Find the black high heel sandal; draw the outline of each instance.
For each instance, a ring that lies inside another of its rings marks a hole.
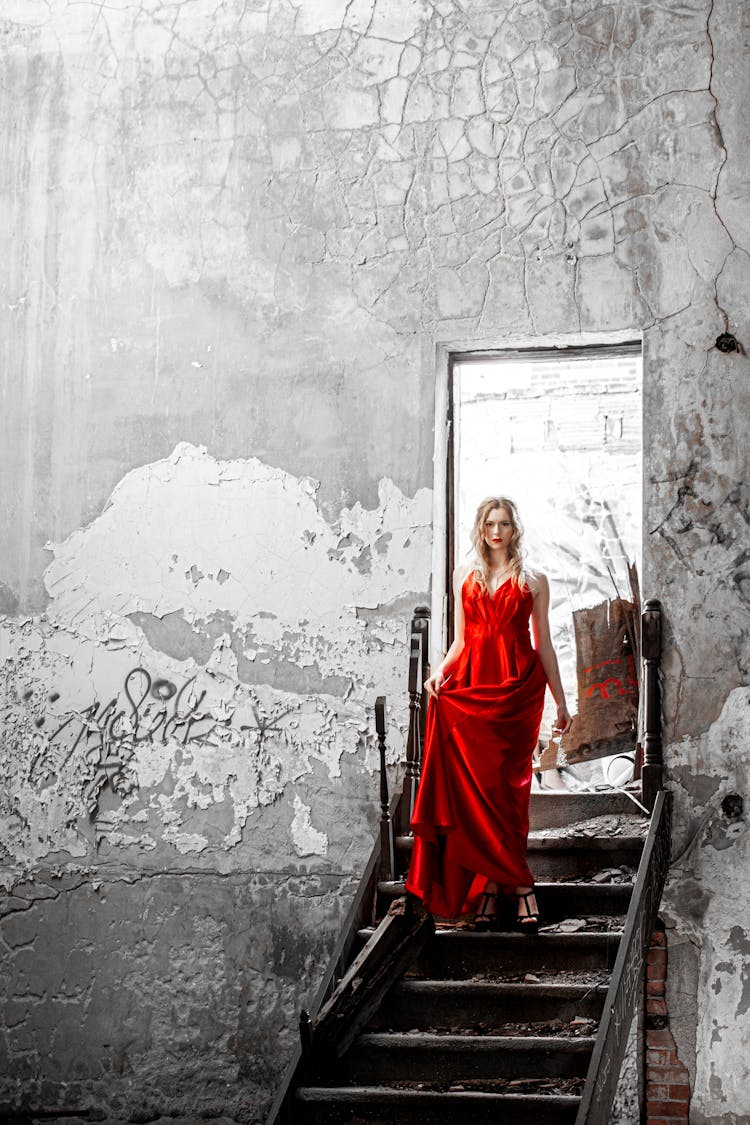
[[[535,890],[517,894],[519,910],[523,899],[526,911],[524,915],[518,914],[516,921],[519,931],[529,935],[536,935],[539,929],[540,917],[538,908],[532,912],[529,901],[532,897],[536,899]]]
[[[497,892],[482,892],[482,897],[479,904],[479,908],[475,914],[474,926],[476,931],[489,931],[497,927],[497,914],[496,909],[490,912],[487,908],[489,903],[494,902],[496,908],[497,900]]]

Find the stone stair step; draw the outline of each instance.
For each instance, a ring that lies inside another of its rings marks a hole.
[[[614,850],[622,850],[630,856],[640,856],[644,842],[644,836],[640,834],[609,835],[605,834],[578,835],[550,834],[550,830],[535,830],[529,832],[527,850],[534,853],[555,852],[600,852],[609,853]]]
[[[530,801],[530,828],[534,830],[561,827],[597,816],[620,814],[631,814],[638,808],[629,797],[620,791],[606,791],[586,793],[576,792],[546,792],[532,789]]]
[[[374,1125],[508,1125],[574,1125],[580,1097],[562,1094],[508,1094],[473,1091],[438,1092],[429,1090],[399,1089],[377,1087],[346,1087],[335,1089],[324,1087],[302,1087],[297,1090],[295,1119],[311,1125],[349,1125],[355,1120]]]
[[[572,831],[553,829],[533,830],[528,836],[527,853],[530,866],[538,881],[563,878],[576,879],[615,868],[615,879],[623,879],[617,870],[625,866],[633,882],[644,844],[643,825],[639,824],[637,818],[619,818],[628,822],[620,832],[607,831],[606,827],[597,827],[595,822],[582,830],[577,824]]]
[[[559,1020],[565,1024],[576,1017],[596,1020],[600,1018],[607,990],[607,984],[568,984],[546,983],[533,984],[502,982],[438,980],[408,980],[398,983],[369,1025],[371,1029],[407,1030],[416,1028],[473,1030],[483,1026],[492,1031],[504,1023],[531,1023]]]
[[[502,1078],[584,1078],[594,1044],[594,1037],[460,1035],[419,1032],[367,1032],[360,1035],[342,1059],[338,1060],[330,1075],[332,1082],[359,1085],[392,1085],[398,1082],[438,1082],[447,1084]]]
[[[563,877],[578,878],[592,872],[598,872],[608,868],[628,867],[634,873],[639,861],[644,841],[643,835],[591,835],[549,836],[544,829],[529,834],[527,851],[529,864],[538,881]],[[413,836],[397,836],[395,840],[398,872],[407,871],[413,844]]]
[[[558,851],[602,851],[607,852],[619,848],[631,855],[641,853],[645,836],[638,834],[613,836],[603,833],[599,835],[551,835],[549,829],[537,829],[529,832],[528,841],[528,851],[533,852]],[[400,851],[408,852],[412,851],[414,839],[413,835],[396,835],[395,844]]]
[[[518,933],[489,933],[455,929],[444,929],[436,932],[414,963],[412,974],[431,979],[465,979],[486,973],[488,966],[494,966],[505,975],[529,972],[558,972],[568,970],[583,972],[612,971],[621,935],[619,931],[540,934],[534,936]],[[367,926],[359,931],[359,939],[363,945],[375,930]]]
[[[556,922],[566,918],[608,915],[609,916],[622,916],[624,922],[632,892],[632,884],[584,882],[577,883],[555,882],[537,882],[536,889],[542,924]]]
[[[537,898],[542,918],[542,924],[551,924],[567,918],[608,915],[625,917],[632,889],[632,884],[598,883],[577,882],[573,883],[556,882],[546,883],[537,882],[536,887]],[[403,881],[380,881],[378,887],[380,912],[385,912],[390,901],[406,893]],[[503,924],[510,927],[517,910],[513,899],[502,899],[499,908],[503,910]]]

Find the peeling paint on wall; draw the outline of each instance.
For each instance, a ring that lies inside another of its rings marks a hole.
[[[44,577],[51,600],[47,619],[113,647],[138,635],[119,622],[132,613],[149,613],[158,618],[177,612],[191,625],[224,612],[237,629],[252,627],[256,649],[289,645],[285,633],[309,621],[309,634],[294,639],[298,647],[289,650],[301,665],[319,660],[326,671],[341,671],[341,656],[332,670],[320,642],[340,636],[343,613],[350,612],[356,627],[355,608],[376,608],[403,595],[405,575],[419,559],[418,580],[427,585],[426,554],[430,545],[431,493],[425,489],[410,501],[388,480],[381,481],[379,507],[369,512],[359,504],[343,511],[336,527],[329,526],[315,503],[316,481],[301,479],[252,459],[220,463],[201,449],[182,442],[168,459],[131,471],[114,491],[102,515],[61,544],[50,544],[55,556]],[[386,537],[387,549],[372,553],[371,547]],[[113,614],[120,628],[112,637]],[[263,660],[262,650],[251,658]]]
[[[744,750],[750,718],[750,689],[740,687],[729,694],[718,718],[700,739],[684,739],[670,748],[672,787],[676,803],[675,858],[665,894],[663,913],[675,932],[669,939],[690,939],[699,960],[699,1003],[693,1042],[687,1045],[687,1054],[695,1053],[694,1113],[716,1122],[739,1106],[750,1083],[750,1065],[744,1046],[736,1040],[735,1029],[741,1025],[750,1004],[750,911],[746,904],[750,849],[747,815],[727,816],[723,799],[732,794],[747,794],[750,790],[750,760]],[[680,989],[680,978],[668,979],[668,989]],[[704,792],[704,801],[696,801],[695,794]]]
[[[387,480],[382,482],[378,509],[348,508],[332,527],[315,504],[315,484],[252,460],[219,462],[197,447],[181,443],[168,459],[133,470],[117,487],[102,515],[60,544],[49,545],[55,556],[44,575],[51,599],[44,620],[5,621],[1,653],[9,705],[5,714],[3,844],[18,863],[34,863],[54,852],[85,858],[91,845],[80,820],[95,817],[95,844],[151,850],[166,842],[184,856],[237,845],[251,810],[271,802],[320,764],[331,779],[340,776],[342,755],[360,754],[369,740],[371,698],[394,681],[394,670],[406,662],[405,573],[428,587],[431,494],[425,489],[409,500]],[[309,806],[295,794],[292,842],[298,855],[326,855],[328,838],[312,826]],[[153,647],[158,631],[139,628],[138,621],[160,622],[177,614],[184,630],[179,655]],[[312,668],[318,683],[339,682],[347,669],[344,691],[311,694],[305,671]],[[299,682],[274,686],[274,671],[279,664],[299,672]],[[269,667],[271,683],[257,682],[251,673],[257,664]],[[363,764],[374,769],[375,752],[365,749]]]
[[[314,828],[311,821],[311,809],[300,800],[299,795],[295,794],[294,803],[294,817],[292,821],[291,830],[295,849],[300,856],[313,854],[326,855],[328,848],[328,838],[325,833]]]

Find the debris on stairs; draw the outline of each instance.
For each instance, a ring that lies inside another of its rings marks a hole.
[[[439,922],[412,959],[343,1054],[317,1060],[295,1092],[293,1122],[366,1122],[392,1125],[497,1122],[542,1125],[575,1121],[648,823],[616,794],[587,797],[557,793],[532,795],[529,859],[536,876],[542,925],[536,937],[516,932],[476,932],[468,922]],[[404,897],[403,880],[389,880],[378,885],[378,915]],[[397,871],[408,868],[411,838],[396,837]],[[361,946],[374,938],[374,926],[360,929]]]

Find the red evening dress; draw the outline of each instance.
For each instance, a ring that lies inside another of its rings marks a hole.
[[[507,894],[519,886],[533,886],[534,880],[526,861],[533,751],[537,745],[547,680],[541,661],[531,642],[529,622],[533,601],[531,591],[507,579],[492,596],[472,571],[461,586],[465,622],[465,644],[457,664],[436,698],[429,701],[422,772],[411,824],[415,842],[405,889],[419,897],[430,912],[446,919],[474,912],[487,881],[494,879]]]

